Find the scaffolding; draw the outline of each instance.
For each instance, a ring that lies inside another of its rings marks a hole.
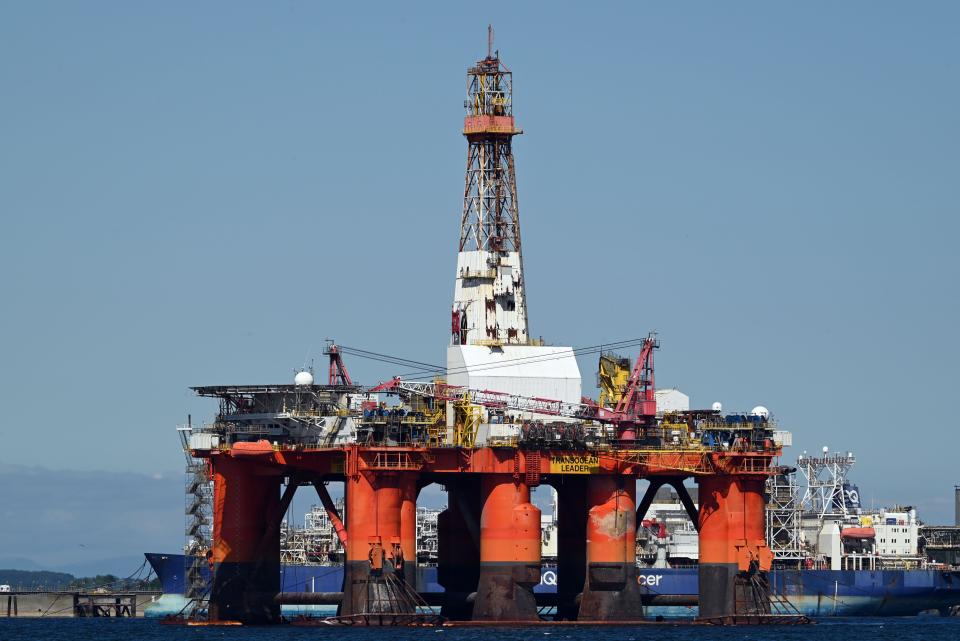
[[[185,566],[186,588],[185,595],[189,602],[188,608],[197,613],[206,610],[209,592],[209,580],[203,570],[208,564],[207,556],[212,546],[212,510],[213,484],[209,474],[207,460],[193,457],[191,451],[191,439],[202,430],[195,430],[191,423],[177,428],[186,460],[185,471]]]
[[[775,564],[783,566],[799,566],[807,556],[802,545],[801,526],[801,503],[797,493],[795,471],[791,470],[769,477],[767,483],[768,502],[766,513],[766,538],[773,554]]]
[[[856,461],[852,451],[845,454],[830,454],[825,446],[821,456],[810,456],[805,453],[799,457],[797,462],[798,472],[804,476],[806,489],[800,507],[805,511],[814,513],[821,522],[827,517],[849,517],[855,502],[858,508],[859,496],[855,501],[847,494],[849,483],[847,479],[850,469]]]

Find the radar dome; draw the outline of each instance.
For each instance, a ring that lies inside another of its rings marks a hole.
[[[769,411],[766,407],[758,405],[751,410],[750,415],[753,416],[758,416],[764,418],[769,418]]]
[[[314,380],[313,374],[310,372],[305,370],[299,372],[295,375],[294,384],[297,386],[309,386],[313,384]]]
[[[717,412],[721,412],[722,410],[722,403],[720,402],[714,402],[711,407],[712,411]]]

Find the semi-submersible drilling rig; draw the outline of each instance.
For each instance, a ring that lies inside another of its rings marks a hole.
[[[653,373],[654,336],[637,342],[642,350],[634,365],[608,358],[601,372],[605,390],[598,403],[581,397],[579,368],[572,348],[547,346],[529,336],[512,141],[517,134],[512,107],[512,75],[490,46],[486,57],[469,69],[464,130],[469,150],[445,380],[414,382],[397,378],[369,390],[353,384],[336,347],[330,347],[330,377],[326,385],[314,384],[312,376],[299,376],[293,385],[194,388],[202,395],[221,399],[220,414],[208,433],[196,433],[190,444],[191,455],[207,459],[214,488],[212,542],[207,558],[214,572],[208,610],[209,621],[279,622],[281,603],[339,602],[337,621],[364,624],[422,623],[424,596],[415,591],[417,497],[423,487],[436,482],[448,492],[448,506],[439,518],[438,578],[445,591],[433,596],[444,619],[481,622],[537,621],[538,603],[533,588],[541,580],[541,513],[531,502],[531,489],[546,483],[557,490],[559,532],[556,619],[593,622],[641,620],[646,598],[635,563],[636,525],[660,486],[674,486],[699,530],[700,619],[721,622],[771,621],[779,613],[764,576],[773,559],[765,541],[765,483],[780,452],[771,423],[762,415],[731,422],[716,411],[657,413]],[[280,525],[296,489],[314,486],[346,549],[343,594],[280,593]],[[351,411],[348,400],[369,392],[398,394],[405,403],[392,409],[371,401]],[[325,487],[331,481],[345,484],[345,514],[339,513]],[[699,484],[700,509],[692,503],[683,482],[692,478]],[[649,489],[637,504],[637,479],[649,479]]]

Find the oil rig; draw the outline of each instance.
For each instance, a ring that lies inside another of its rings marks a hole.
[[[529,333],[515,170],[512,142],[519,133],[513,115],[512,74],[493,49],[491,36],[486,57],[468,69],[463,133],[469,146],[445,376],[418,380],[396,377],[369,389],[354,383],[335,344],[328,346],[329,374],[325,384],[315,383],[312,372],[300,371],[292,385],[199,386],[195,392],[221,401],[215,423],[189,436],[189,455],[206,463],[213,486],[212,543],[205,556],[213,575],[207,611],[209,622],[277,623],[282,603],[339,603],[334,622],[367,625],[422,624],[435,614],[436,620],[486,623],[540,621],[538,596],[533,589],[541,579],[541,512],[531,501],[531,490],[545,484],[556,489],[558,517],[558,590],[553,604],[557,621],[620,622],[641,621],[647,599],[636,565],[636,527],[661,486],[675,487],[700,535],[699,620],[714,623],[758,623],[784,619],[765,577],[773,559],[765,538],[765,482],[776,473],[780,447],[768,416],[746,416],[732,422],[717,410],[658,412],[654,375],[655,333],[629,344],[640,348],[636,361],[603,354],[600,369],[601,398],[583,398],[576,349],[546,345]],[[340,595],[280,592],[280,524],[298,488],[316,491],[345,548],[344,586]],[[438,519],[438,580],[444,591],[430,596],[415,591],[417,495],[430,483],[444,486],[449,503]],[[345,503],[339,510],[327,489],[329,483],[343,483]],[[699,485],[700,506],[696,508],[683,483],[691,479]],[[380,395],[396,395],[402,403],[388,408]],[[646,479],[650,485],[638,501],[637,482]]]

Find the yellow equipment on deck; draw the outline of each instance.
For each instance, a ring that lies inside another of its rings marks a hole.
[[[616,407],[625,392],[631,373],[631,365],[629,359],[612,353],[605,353],[600,356],[599,362],[598,381],[600,392],[598,403],[601,407],[612,408]]]

